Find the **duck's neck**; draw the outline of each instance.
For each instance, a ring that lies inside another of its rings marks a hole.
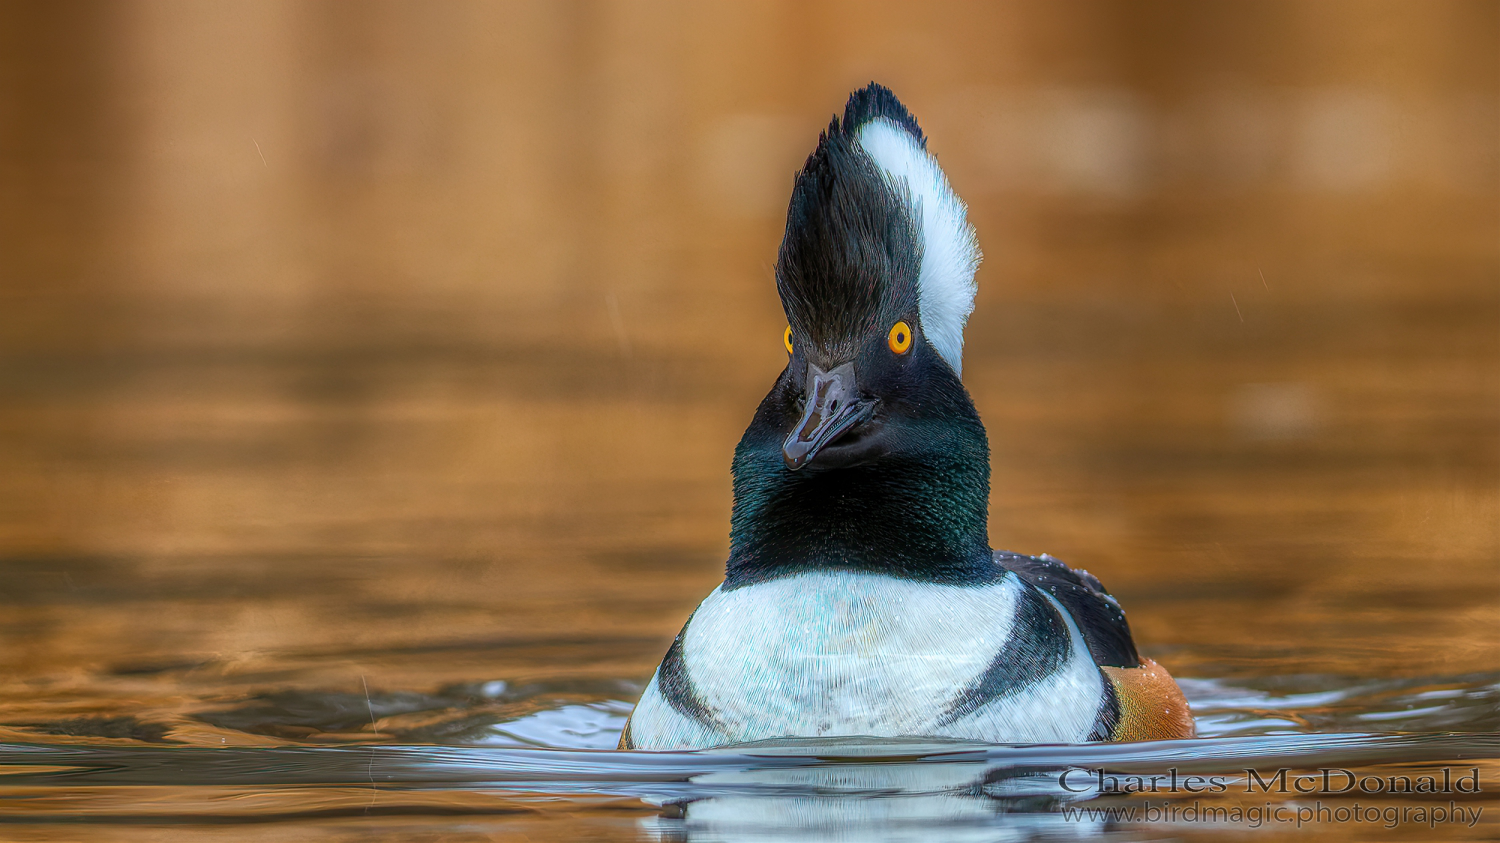
[[[892,445],[885,455],[861,465],[823,469],[810,465],[796,472],[786,469],[780,448],[786,433],[781,384],[768,396],[736,449],[733,466],[734,502],[725,589],[802,571],[836,569],[869,571],[908,579],[957,584],[980,584],[996,577],[987,535],[989,476],[988,449],[984,429],[966,393],[956,381],[939,402],[922,402],[927,413],[890,418],[885,433]]]

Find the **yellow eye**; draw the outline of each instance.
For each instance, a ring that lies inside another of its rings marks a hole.
[[[792,328],[788,325],[785,330],[784,335],[784,344],[788,354],[793,354],[792,333]]]
[[[909,350],[912,340],[912,333],[908,325],[903,321],[899,321],[891,328],[888,338],[888,346],[895,354],[904,354]]]

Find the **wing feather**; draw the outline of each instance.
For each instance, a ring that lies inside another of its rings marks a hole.
[[[1034,557],[997,550],[993,556],[998,565],[1017,574],[1023,581],[1050,594],[1066,609],[1076,622],[1095,661],[1102,667],[1133,668],[1141,666],[1142,662],[1134,643],[1126,616],[1120,606],[1097,579],[1086,571],[1072,569],[1059,560],[1047,555]]]

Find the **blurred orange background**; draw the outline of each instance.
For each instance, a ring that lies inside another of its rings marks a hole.
[[[1492,2],[1120,2],[956,3],[6,2],[0,5],[0,552],[12,606],[0,666],[14,675],[165,653],[236,654],[569,633],[640,641],[608,669],[643,679],[692,606],[718,581],[727,544],[730,450],[784,361],[772,271],[792,175],[849,92],[873,79],[892,87],[916,115],[976,226],[986,256],[964,366],[995,451],[991,543],[1088,567],[1121,595],[1142,640],[1179,674],[1315,670],[1369,674],[1493,668],[1500,651],[1500,6]]]

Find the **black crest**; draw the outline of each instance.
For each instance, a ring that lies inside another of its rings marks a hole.
[[[910,197],[898,192],[857,144],[857,129],[875,118],[888,118],[924,143],[918,124],[889,90],[873,83],[850,96],[842,121],[835,117],[796,178],[776,270],[778,290],[794,334],[833,358],[850,356],[872,332],[882,335],[894,321],[917,314],[922,243],[920,231],[912,215]]]
[[[871,81],[866,87],[854,92],[846,103],[842,124],[844,132],[853,132],[871,120],[883,117],[899,125],[914,137],[922,148],[926,149],[926,139],[916,120],[894,94],[887,88]]]

